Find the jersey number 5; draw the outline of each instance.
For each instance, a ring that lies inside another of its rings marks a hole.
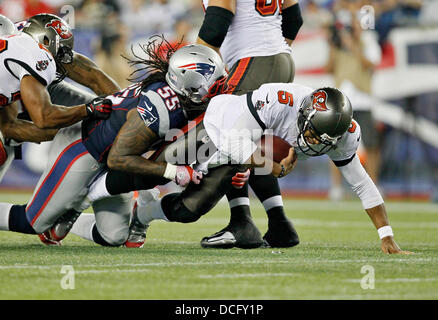
[[[279,103],[283,104],[287,104],[292,107],[294,102],[293,95],[289,92],[280,90],[279,92],[278,90],[278,99]]]
[[[255,8],[258,13],[263,16],[270,16],[275,14],[278,8],[282,9],[281,8],[281,0],[255,0]]]

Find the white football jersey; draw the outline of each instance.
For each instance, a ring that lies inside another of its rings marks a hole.
[[[241,163],[245,162],[257,148],[255,143],[263,133],[261,127],[265,129],[264,133],[272,134],[285,140],[294,147],[299,159],[304,159],[309,157],[301,151],[298,145],[299,130],[297,123],[299,107],[306,96],[315,90],[302,85],[291,83],[271,83],[262,85],[259,89],[242,96],[228,95],[215,96],[210,102],[204,118],[204,126],[210,138],[222,154],[228,155],[233,161]],[[360,127],[354,120],[349,129],[338,141],[335,147],[326,153],[334,161],[348,160],[354,155],[359,145],[360,135]],[[313,146],[317,149],[323,146]],[[246,129],[250,132],[242,132]]]
[[[4,37],[0,37],[0,107],[3,107],[17,100],[21,100],[20,91],[20,84],[23,77],[28,75],[32,76],[45,86],[49,85],[56,78],[56,65],[52,56],[48,50],[38,44],[30,35],[23,33]]]
[[[238,60],[248,57],[265,56],[270,56],[285,52],[291,53],[291,49],[286,42],[283,36],[281,27],[282,19],[280,12],[283,0],[238,0],[236,3],[236,12],[223,43],[221,46],[220,51],[225,63],[231,68]],[[209,0],[203,0],[204,9],[207,9]]]

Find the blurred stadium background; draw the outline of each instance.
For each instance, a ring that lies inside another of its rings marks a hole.
[[[331,49],[336,43],[335,30],[348,29],[349,23],[344,12],[356,12],[359,20],[363,23],[360,36],[373,57],[375,66],[370,85],[370,93],[365,99],[351,85],[352,80],[341,84],[346,92],[357,96],[357,104],[368,99],[377,126],[370,129],[374,134],[380,156],[376,170],[377,184],[387,198],[420,200],[438,202],[438,15],[438,0],[299,0],[305,23],[292,47],[296,68],[295,82],[315,87],[335,84],[334,76],[327,67]],[[132,45],[154,34],[165,34],[170,41],[179,41],[184,34],[184,43],[194,43],[203,18],[202,0],[0,0],[0,12],[17,22],[35,14],[43,12],[55,13],[65,18],[74,29],[75,41],[75,50],[92,58],[124,88],[130,83],[126,80],[131,72],[121,54],[129,56]],[[340,194],[330,194],[332,179],[328,157],[319,157],[299,164],[294,173],[280,180],[283,192],[291,196],[308,196],[340,198]],[[25,143],[23,151],[23,160],[16,160],[2,182],[0,189],[17,189],[30,190],[34,187],[45,164],[46,152],[49,143],[38,145]],[[362,159],[366,165],[369,160],[366,151],[361,151]],[[343,197],[348,199],[352,195],[345,186]]]

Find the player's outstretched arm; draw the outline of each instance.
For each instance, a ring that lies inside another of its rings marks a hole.
[[[61,106],[52,104],[47,89],[38,80],[31,76],[25,76],[21,81],[20,89],[22,101],[26,107],[32,120],[38,128],[45,129],[52,129],[66,127],[87,118],[107,119],[110,115],[112,108],[111,100],[98,98],[87,104],[70,107]]]
[[[97,66],[97,64],[87,57],[81,54],[74,52],[73,61],[69,64],[63,64],[68,73],[68,77],[77,82],[89,88],[94,91],[98,95],[109,95],[116,92],[120,91],[119,85],[109,76],[102,70]]]
[[[108,156],[107,164],[110,169],[137,174],[144,175],[163,176],[165,171],[166,166],[166,162],[155,162],[147,159],[142,156],[155,141],[160,140],[156,133],[146,126],[144,122],[140,117],[136,109],[132,109],[128,114],[127,120],[120,130],[112,146]]]
[[[389,254],[412,254],[412,252],[408,251],[401,250],[395,241],[393,233],[389,223],[386,211],[384,204],[379,205],[365,210],[369,216],[378,231],[379,235],[381,239],[381,248],[384,253]]]
[[[0,128],[3,133],[5,138],[12,139],[18,142],[22,142],[25,141],[39,143],[44,141],[48,141],[52,140],[57,133],[58,129],[40,129],[32,122],[16,118],[17,114],[15,103],[5,108],[0,109]]]
[[[343,161],[333,161],[338,168],[343,176],[361,200],[364,208],[377,230],[381,241],[381,247],[383,252],[389,254],[409,254],[412,252],[406,251],[402,251],[395,242],[393,232],[390,226],[383,199],[374,183],[361,164],[357,154],[350,158],[348,164]]]

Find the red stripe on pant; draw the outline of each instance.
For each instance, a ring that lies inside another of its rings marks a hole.
[[[80,139],[66,147],[58,157],[51,169],[49,173],[41,184],[31,202],[26,208],[26,213],[31,225],[33,225],[49,202],[68,172],[72,165],[80,158],[89,153],[81,143]]]
[[[244,58],[240,60],[239,60],[238,64],[234,70],[233,70],[228,79],[227,83],[231,91],[231,93],[234,92],[235,88],[238,86],[247,70],[252,58],[248,57],[249,58]]]

